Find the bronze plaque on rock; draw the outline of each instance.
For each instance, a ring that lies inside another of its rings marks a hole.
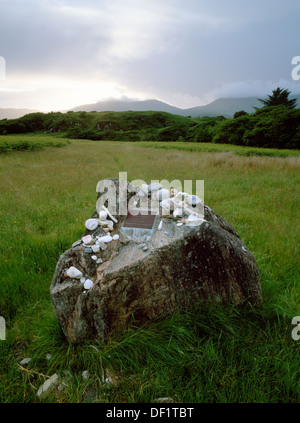
[[[156,214],[151,214],[151,213],[150,209],[147,214],[141,214],[133,215],[129,212],[125,221],[122,227],[131,228],[152,229],[153,227],[156,216]]]

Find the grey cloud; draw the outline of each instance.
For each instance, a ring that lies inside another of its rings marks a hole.
[[[298,40],[298,19],[300,8],[298,0],[281,1],[277,0],[256,0],[241,2],[237,0],[213,0],[209,2],[200,0],[149,0],[145,3],[138,0],[95,0],[79,1],[1,0],[0,5],[0,55],[6,58],[8,72],[14,74],[56,76],[81,80],[111,79],[134,92],[145,92],[165,100],[183,96],[197,99],[213,93],[224,92],[228,95],[237,95],[240,86],[241,91],[264,85],[264,81],[290,81],[291,58],[300,54]]]

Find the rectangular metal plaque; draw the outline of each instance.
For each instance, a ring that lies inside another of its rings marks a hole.
[[[125,221],[123,225],[123,227],[131,228],[152,229],[156,216],[155,214],[151,214],[151,211],[149,210],[146,215],[144,214],[133,215],[129,212]]]

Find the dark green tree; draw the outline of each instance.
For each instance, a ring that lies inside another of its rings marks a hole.
[[[273,106],[283,105],[289,109],[295,109],[296,107],[296,99],[290,99],[288,98],[291,93],[286,89],[284,89],[279,87],[272,91],[272,95],[268,95],[268,99],[258,99],[260,102],[264,104],[264,107]]]

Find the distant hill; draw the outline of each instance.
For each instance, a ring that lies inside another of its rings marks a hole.
[[[7,108],[0,108],[0,120],[3,119],[16,119],[21,117],[27,114],[32,113],[38,112],[38,110],[27,109]]]
[[[252,113],[255,111],[254,107],[262,108],[262,104],[254,97],[250,97],[248,98],[221,98],[216,100],[209,104],[202,106],[194,107],[189,109],[185,109],[184,112],[188,115],[193,117],[204,116],[218,116],[222,115],[225,117],[233,117],[235,112],[243,110],[248,113]]]
[[[93,104],[89,104],[76,107],[70,110],[77,112],[78,111],[88,111],[86,112],[95,111],[99,112],[106,111],[122,112],[125,111],[160,111],[167,112],[173,114],[177,114],[182,115],[183,110],[179,108],[175,107],[163,102],[153,99],[154,100],[134,101],[129,101],[111,100],[98,102]]]
[[[108,111],[117,112],[134,111],[138,112],[143,111],[160,111],[182,116],[201,117],[206,116],[210,117],[223,116],[227,118],[233,117],[235,112],[243,110],[248,113],[252,113],[255,111],[255,107],[261,108],[262,104],[258,101],[256,97],[247,97],[243,98],[220,98],[207,105],[184,109],[176,107],[155,99],[139,101],[127,100],[129,101],[113,100],[101,101],[96,103],[83,105],[75,107],[70,111],[84,111],[88,112],[95,111],[99,112]],[[0,108],[0,119],[15,119],[30,113],[38,112],[37,110],[8,108],[10,109]],[[297,107],[300,108],[300,95],[291,95],[291,98],[297,98]]]
[[[199,117],[206,116],[214,117],[217,116],[223,116],[228,118],[233,117],[235,112],[243,110],[248,113],[252,113],[255,111],[255,107],[261,108],[262,104],[258,101],[256,97],[248,97],[244,98],[220,98],[207,105],[184,109],[178,108],[157,100],[135,101],[121,101],[115,100],[99,102],[94,104],[83,105],[72,109],[72,111],[113,111],[117,112],[128,111],[162,111],[183,116]],[[300,95],[296,96],[291,96],[291,98],[297,98],[297,104],[300,108]]]

